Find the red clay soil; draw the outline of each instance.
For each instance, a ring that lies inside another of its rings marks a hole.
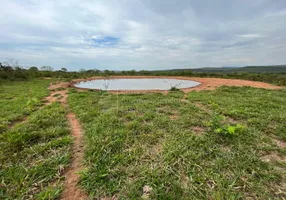
[[[67,93],[68,92],[66,88],[71,84],[64,82],[59,83],[52,85],[49,86],[49,89],[51,92],[49,96],[43,98],[44,102],[45,101],[44,105],[39,108],[40,109],[41,109],[47,105],[49,105],[54,102],[58,101],[62,103],[64,105],[66,105]],[[12,122],[8,126],[10,129],[16,125],[25,121],[28,119],[29,115],[27,115],[22,118],[16,120]],[[57,88],[61,88],[65,90],[55,91],[53,90],[59,89]],[[51,79],[49,78],[44,78],[47,79]],[[57,96],[54,96],[55,95]]]
[[[79,176],[78,172],[82,170],[83,166],[82,164],[83,162],[84,152],[82,140],[83,136],[83,132],[81,128],[80,124],[74,113],[69,111],[66,116],[69,123],[72,134],[74,138],[74,142],[72,148],[72,161],[70,166],[65,173],[65,177],[64,190],[62,194],[61,199],[66,200],[82,200],[87,199],[87,195],[77,186],[79,180]],[[66,82],[58,82],[60,83],[53,84],[49,86],[49,90],[52,90],[49,96],[44,99],[48,102],[44,103],[47,105],[57,101],[60,102],[63,106],[69,110],[67,103],[68,92],[67,88],[70,84]]]
[[[69,83],[67,82],[58,82],[60,83],[52,84],[49,87],[49,89],[51,92],[49,96],[44,98],[45,102],[46,101],[45,105],[48,105],[52,103],[57,101],[61,103],[65,106],[66,106],[67,96],[68,96],[67,93],[68,92],[67,88],[69,85]],[[58,90],[56,89],[62,89],[60,90],[56,91]]]
[[[190,80],[200,82],[201,84],[195,87],[189,88],[184,88],[180,90],[186,93],[195,90],[199,91],[200,90],[213,90],[219,87],[224,85],[229,86],[248,86],[257,88],[272,89],[279,89],[284,88],[278,86],[272,85],[268,83],[252,81],[235,79],[212,78],[187,77],[175,76],[111,76],[107,78],[103,77],[93,77],[86,79],[77,79],[73,80],[73,84],[71,86],[75,87],[76,88],[75,84],[82,81],[87,81],[101,79],[134,79],[155,78],[165,78],[169,79]],[[109,92],[114,93],[140,93],[155,92],[168,93],[168,90],[114,90],[109,90]]]
[[[80,176],[78,172],[83,169],[83,164],[82,166],[84,155],[84,151],[82,141],[83,133],[81,129],[80,124],[74,113],[70,112],[67,114],[67,118],[70,124],[74,141],[72,152],[72,161],[71,165],[67,171],[66,170],[65,178],[66,178],[64,186],[65,187],[61,199],[66,200],[82,200],[87,199],[87,195],[77,186]]]

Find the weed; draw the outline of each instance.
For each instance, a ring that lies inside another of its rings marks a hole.
[[[37,197],[35,198],[39,199],[44,200],[59,199],[61,193],[63,189],[63,187],[62,186],[54,187],[49,186],[35,196]]]
[[[57,97],[61,96],[61,94],[54,94],[53,97]]]
[[[32,97],[30,96],[27,102],[26,107],[29,113],[30,112],[31,112],[35,110],[35,107],[40,105],[40,100],[34,97]]]
[[[231,125],[227,124],[224,124],[223,121],[225,121],[225,117],[219,113],[218,108],[219,110],[219,105],[215,103],[210,101],[209,103],[210,103],[213,110],[212,116],[212,120],[210,124],[211,126],[211,131],[212,131],[218,134],[226,136],[232,136],[240,134],[242,134],[246,127],[240,124]]]
[[[179,88],[178,88],[174,86],[173,86],[168,90],[171,91],[180,91]]]
[[[60,88],[56,88],[55,91],[59,91],[66,90],[66,88],[62,87],[58,87]]]

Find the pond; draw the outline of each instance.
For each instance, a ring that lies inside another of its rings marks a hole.
[[[172,88],[170,87],[175,87],[180,89],[183,88],[187,88],[194,87],[200,85],[200,83],[195,81],[187,80],[172,79],[160,78],[141,78],[139,79],[134,78],[130,79],[100,79],[87,81],[83,81],[76,84],[75,85],[76,87],[81,88],[93,89],[110,90],[168,90]]]

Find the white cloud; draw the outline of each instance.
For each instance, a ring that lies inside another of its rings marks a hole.
[[[6,9],[2,9],[0,19],[1,30],[0,35],[0,59],[14,58],[26,65],[51,65],[57,68],[66,67],[71,70],[76,70],[81,68],[118,69],[163,69],[172,68],[232,65],[247,65],[280,64],[285,63],[286,41],[285,33],[286,29],[286,2],[282,0],[254,0],[250,2],[246,0],[234,1],[222,0],[208,3],[197,0],[166,1],[162,0],[133,0],[111,1],[101,0],[96,1],[88,0],[39,1],[35,0],[1,0]]]
[[[243,35],[239,35],[239,37],[244,38],[260,38],[264,36],[257,34],[241,34]]]

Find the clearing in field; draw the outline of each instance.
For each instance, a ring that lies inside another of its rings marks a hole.
[[[0,197],[4,199],[122,199],[243,199],[247,198],[262,199],[277,199],[286,198],[286,123],[286,94],[285,89],[272,90],[248,87],[223,86],[213,90],[190,91],[186,94],[180,91],[170,92],[166,95],[159,93],[131,94],[114,94],[103,91],[78,91],[74,88],[66,89],[67,84],[51,84],[49,97],[43,98],[49,94],[48,85],[55,80],[36,80],[21,84],[9,82],[5,83],[1,89],[1,121],[0,150],[1,172]],[[11,109],[3,108],[9,102]],[[31,96],[23,95],[31,90]]]

